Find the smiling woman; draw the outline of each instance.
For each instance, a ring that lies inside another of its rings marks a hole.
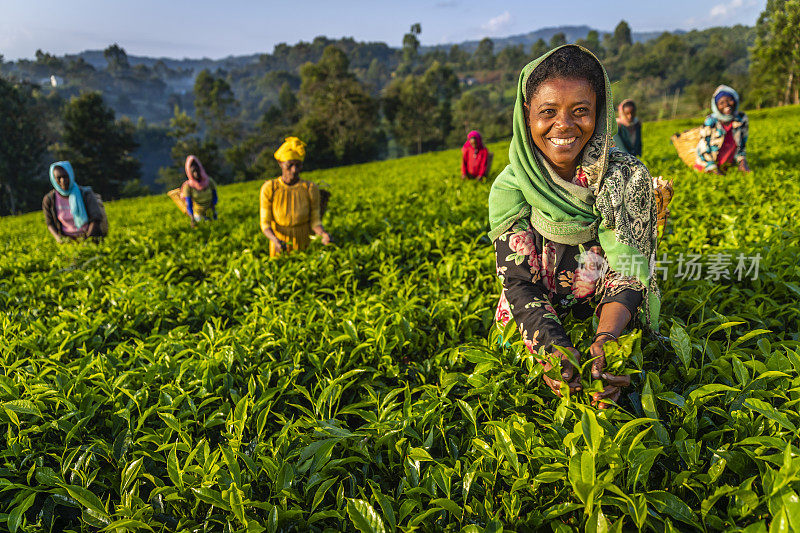
[[[551,367],[545,356],[563,347],[581,361],[558,317],[567,312],[587,318],[593,311],[599,316],[597,332],[588,355],[593,358],[592,376],[604,382],[603,390],[593,395],[600,408],[619,397],[620,389],[630,383],[629,376],[615,376],[605,371],[603,344],[618,337],[640,308],[643,321],[657,332],[660,303],[658,287],[651,273],[657,244],[656,210],[649,171],[638,159],[611,146],[617,126],[608,79],[600,62],[587,50],[573,44],[557,48],[526,66],[520,74],[508,165],[493,184],[489,199],[490,235],[495,247],[498,274],[504,285],[495,317],[502,328],[513,317],[528,349],[549,371]],[[580,388],[580,377],[566,357],[561,357],[562,377],[573,392]],[[561,381],[545,375],[545,380],[555,393],[560,395]]]

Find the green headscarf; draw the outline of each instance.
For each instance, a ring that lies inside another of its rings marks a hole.
[[[520,74],[513,118],[513,136],[509,150],[509,164],[493,183],[489,199],[490,238],[494,241],[520,219],[528,216],[534,228],[546,239],[568,245],[578,245],[597,238],[604,251],[610,268],[631,275],[640,281],[646,289],[645,315],[650,328],[657,332],[660,307],[660,297],[654,274],[656,242],[655,203],[652,191],[652,180],[643,165],[612,146],[617,127],[609,79],[599,60],[589,51],[577,45],[566,45],[555,49],[526,65]],[[603,71],[605,90],[605,112],[599,116],[594,132],[582,154],[581,168],[589,184],[588,189],[574,185],[553,175],[532,141],[525,117],[526,85],[531,74],[548,57],[557,50],[569,46],[577,48],[593,57]],[[633,172],[621,170],[626,165],[633,168]]]

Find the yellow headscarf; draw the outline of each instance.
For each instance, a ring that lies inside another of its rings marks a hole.
[[[304,161],[306,153],[305,149],[306,144],[296,137],[287,137],[285,141],[275,153],[273,157],[280,162],[284,162],[294,160]]]

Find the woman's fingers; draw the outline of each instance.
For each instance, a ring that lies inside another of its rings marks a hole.
[[[570,382],[568,384],[570,390],[570,394],[574,394],[578,392],[582,389],[582,387],[579,374],[578,376],[577,374],[574,379]]]
[[[543,375],[545,382],[558,397],[561,397],[560,386],[561,388],[561,382],[553,379],[545,375]]]
[[[621,391],[618,387],[611,385],[606,385],[602,392],[594,393],[592,404],[600,409],[605,409],[614,405],[610,402],[616,403],[620,396]]]
[[[591,356],[594,360],[592,361],[591,374],[594,379],[601,379],[606,364],[605,355],[601,345],[598,346],[596,343],[591,346],[590,351]]]
[[[629,386],[631,382],[631,379],[629,375],[616,375],[608,373],[604,373],[602,377],[608,385],[618,387],[620,388]]]
[[[568,356],[564,354],[559,352],[561,356],[562,377],[568,381],[572,380],[572,379],[575,374],[575,368]],[[580,353],[574,348],[566,348],[571,351],[574,356],[576,361],[580,362]]]

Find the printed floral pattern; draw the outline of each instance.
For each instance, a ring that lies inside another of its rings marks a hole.
[[[516,321],[527,349],[535,355],[543,347],[548,351],[553,344],[561,346],[572,346],[560,320],[559,313],[571,310],[578,316],[589,316],[597,306],[612,301],[621,302],[629,308],[634,316],[642,300],[643,286],[633,278],[621,276],[607,267],[602,248],[595,241],[582,246],[569,246],[545,241],[527,220],[521,220],[494,242],[498,276],[504,285],[496,310],[495,319],[498,326],[502,328],[512,319]]]

